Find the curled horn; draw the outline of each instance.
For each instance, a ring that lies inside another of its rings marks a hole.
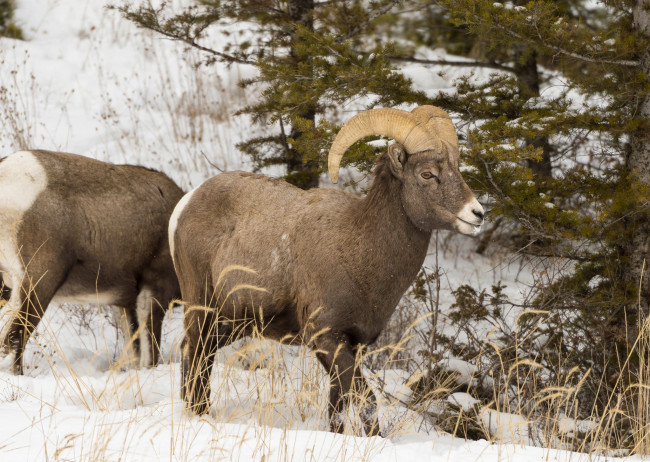
[[[458,147],[458,139],[456,130],[448,114],[443,110],[437,107],[429,105],[423,105],[412,110],[411,113],[422,122],[425,123],[430,132],[434,135],[439,137],[443,141],[450,144],[457,153]]]
[[[371,135],[381,135],[390,137],[402,144],[408,153],[413,153],[436,148],[440,146],[440,141],[437,134],[429,129],[424,118],[416,116],[410,112],[391,108],[384,108],[365,111],[351,118],[340,130],[332,145],[328,155],[328,166],[331,180],[335,184],[338,180],[338,173],[341,160],[348,148],[358,140]]]

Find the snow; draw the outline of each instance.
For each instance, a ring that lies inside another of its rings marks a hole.
[[[501,442],[511,442],[517,444],[524,444],[528,443],[528,421],[521,416],[509,413],[500,412],[488,409],[484,409],[481,413],[481,420],[488,430],[490,435]]]
[[[450,395],[447,401],[450,403],[460,407],[465,411],[469,411],[476,405],[481,402],[470,395],[466,393],[457,392]]]
[[[567,417],[561,419],[559,423],[559,428],[560,432],[567,434],[572,435],[576,433],[586,433],[591,430],[596,429],[598,425],[597,423],[591,420],[578,420]]]
[[[458,373],[457,374],[456,382],[460,384],[475,385],[477,381],[475,376],[476,366],[473,365],[465,361],[455,358],[448,358],[440,361],[440,365],[446,370]]]
[[[527,446],[524,418],[483,408],[481,416],[492,441],[467,441],[449,436],[403,404],[410,400],[413,377],[399,368],[365,372],[376,391],[381,392],[379,414],[384,438],[333,434],[327,431],[327,378],[310,351],[256,340],[241,341],[220,351],[212,377],[213,405],[209,416],[199,417],[186,413],[180,398],[180,369],[178,351],[182,335],[182,313],[179,308],[170,311],[163,326],[162,365],[148,369],[124,368],[123,341],[107,309],[98,306],[52,305],[25,350],[25,376],[13,376],[0,365],[0,460],[260,460],[487,461],[606,460],[598,456]],[[24,148],[63,150],[117,163],[135,163],[162,170],[188,191],[221,170],[251,169],[234,145],[256,131],[274,130],[253,125],[246,116],[233,116],[237,109],[251,102],[255,96],[236,87],[239,79],[254,75],[251,66],[198,66],[201,54],[138,29],[95,0],[18,0],[16,17],[27,41],[0,40],[0,146],[3,155]],[[467,282],[479,290],[505,278],[509,281],[506,293],[516,298],[531,276],[506,260],[497,261],[471,253],[467,240],[452,240],[452,246],[438,256],[444,270],[440,306],[452,304],[451,288]],[[464,73],[474,72],[477,79],[488,78],[486,70],[407,65],[402,70],[424,92],[454,91],[452,81]],[[446,367],[459,373],[461,383],[472,383],[475,366],[455,358],[446,358]],[[448,399],[466,409],[477,401],[466,393],[453,393]],[[446,56],[443,51],[421,49],[416,56],[425,59],[463,59]],[[430,269],[436,264],[433,250],[426,263]],[[358,425],[353,406],[348,412],[350,421]]]

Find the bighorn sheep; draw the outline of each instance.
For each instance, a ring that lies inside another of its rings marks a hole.
[[[160,333],[164,309],[180,293],[168,247],[167,228],[170,214],[184,192],[163,173],[142,167],[126,165],[115,165],[72,154],[36,150],[17,152],[0,160],[0,281],[5,283],[1,294],[9,301],[0,313],[5,324],[0,340],[9,366],[15,374],[22,374],[22,358],[24,347],[51,300],[114,305],[123,310],[124,334],[127,339],[138,330],[138,324],[145,321],[148,340],[141,345],[135,337],[132,349],[144,364],[156,364],[159,356]],[[136,308],[139,295],[141,308]]]
[[[342,431],[341,413],[351,386],[368,397],[361,414],[367,435],[379,433],[375,398],[354,359],[358,347],[374,343],[422,265],[433,229],[449,229],[465,234],[476,234],[483,222],[483,209],[460,175],[458,142],[453,123],[445,112],[433,106],[421,106],[410,112],[388,108],[360,112],[343,126],[329,151],[329,171],[333,182],[337,183],[339,164],[347,148],[360,139],[377,133],[397,140],[377,160],[373,183],[363,199],[338,189],[324,188],[303,191],[283,181],[245,172],[224,173],[213,177],[182,198],[170,218],[170,246],[185,305],[181,395],[191,409],[200,415],[209,411],[209,378],[216,350],[239,336],[250,334],[255,326],[266,337],[283,341],[302,341],[317,351],[315,355],[330,375],[329,417],[332,431]]]

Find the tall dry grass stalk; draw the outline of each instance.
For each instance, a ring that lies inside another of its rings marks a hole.
[[[639,362],[638,381],[636,392],[637,404],[633,418],[634,423],[633,427],[635,448],[634,446],[634,453],[642,455],[650,455],[650,316],[642,312],[641,305],[641,290],[643,278],[645,277],[646,261],[644,260],[639,288],[638,316],[640,325],[638,338],[636,342]]]
[[[639,361],[638,388],[636,391],[637,404],[633,418],[634,424],[634,443],[635,441],[634,453],[641,455],[650,455],[650,316],[643,321],[639,336],[637,346]]]

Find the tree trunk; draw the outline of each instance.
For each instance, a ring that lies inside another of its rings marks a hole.
[[[318,186],[320,173],[317,162],[313,161],[304,161],[302,154],[292,147],[287,149],[286,155],[287,173],[286,180],[291,183],[303,189],[310,189]],[[315,122],[315,109],[311,108],[305,111],[301,111],[297,117]],[[295,140],[299,139],[304,134],[293,124],[289,137]]]
[[[518,79],[522,98],[540,97],[539,76],[537,62],[537,54],[523,48],[515,52],[515,57],[514,72]],[[526,140],[526,145],[542,148],[542,157],[539,161],[531,160],[527,162],[528,167],[537,175],[544,177],[550,177],[552,173],[552,169],[551,158],[552,148],[547,136],[542,135],[530,140]],[[524,60],[521,59],[527,52],[528,54]]]
[[[643,316],[647,316],[649,312],[650,298],[650,278],[645,270],[650,262],[650,223],[647,219],[647,213],[640,213],[637,218],[632,217],[634,234],[626,250],[629,258],[629,264],[627,277],[628,281],[635,284],[640,290],[640,308]],[[638,130],[631,134],[631,150],[627,160],[627,167],[638,180],[645,185],[650,185],[650,94],[642,90],[638,115],[645,120],[645,124]],[[640,33],[650,38],[650,0],[637,0],[633,13],[634,17],[634,27]],[[641,69],[650,81],[650,51],[646,50],[641,58]]]
[[[292,147],[288,147],[286,154],[287,174],[286,179],[291,183],[303,189],[309,189],[319,186],[319,170],[316,161],[309,161],[305,162],[302,154]],[[314,0],[289,0],[288,10],[291,20],[313,31],[313,22]],[[309,105],[302,110],[295,117],[315,123],[316,108]],[[296,140],[304,134],[293,123],[289,137]],[[296,54],[294,48],[291,51],[291,57],[297,64],[301,58]],[[294,44],[296,39],[292,38]]]

